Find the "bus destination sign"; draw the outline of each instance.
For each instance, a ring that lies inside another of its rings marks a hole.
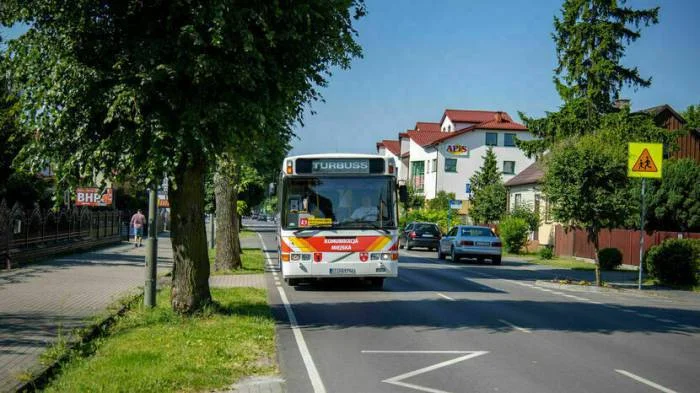
[[[360,173],[365,174],[370,172],[369,159],[320,159],[312,161],[312,173]]]

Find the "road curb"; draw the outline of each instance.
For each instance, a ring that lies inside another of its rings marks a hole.
[[[544,280],[536,280],[534,285],[556,289],[563,289],[577,292],[598,293],[619,294],[623,294],[641,297],[652,297],[675,301],[683,301],[682,299],[678,299],[671,296],[665,296],[656,292],[650,288],[640,290],[636,288],[630,288],[613,284],[607,284],[610,286],[600,287],[593,285],[566,284]]]

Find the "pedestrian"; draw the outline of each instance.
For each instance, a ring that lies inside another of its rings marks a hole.
[[[146,221],[145,217],[139,208],[136,213],[132,216],[130,222],[130,226],[133,228],[134,234],[135,247],[139,247],[142,245],[143,229]]]

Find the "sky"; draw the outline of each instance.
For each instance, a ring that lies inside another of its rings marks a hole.
[[[554,16],[560,14],[561,0],[514,1],[454,0],[431,1],[427,0],[366,0],[368,15],[356,23],[357,39],[363,48],[364,58],[354,60],[350,70],[336,70],[329,80],[329,86],[321,90],[326,102],[312,104],[315,115],[307,114],[303,126],[296,127],[292,154],[335,152],[376,153],[376,141],[398,138],[397,134],[413,127],[417,121],[439,121],[445,109],[504,110],[517,120],[519,110],[530,116],[541,116],[547,111],[556,111],[561,103],[552,82],[556,63],[555,47],[551,37]],[[667,103],[679,112],[700,101],[700,24],[696,21],[700,12],[700,1],[662,0],[628,1],[627,5],[636,8],[660,7],[659,24],[642,29],[642,37],[628,47],[622,64],[639,67],[642,77],[652,77],[652,87],[638,90],[624,89],[622,96],[630,99],[633,111]]]
[[[559,15],[562,0],[366,0],[368,15],[356,22],[357,40],[363,48],[363,58],[354,59],[350,70],[334,70],[327,87],[320,90],[325,101],[312,103],[313,115],[308,110],[303,124],[296,127],[291,154],[335,152],[375,153],[375,142],[385,139],[397,139],[397,134],[413,127],[417,121],[439,121],[445,109],[503,110],[518,120],[518,110],[535,117],[557,110],[561,102],[552,83],[556,61],[555,47],[551,37],[554,16]],[[667,103],[680,112],[690,105],[700,104],[700,24],[696,21],[700,12],[700,0],[629,0],[626,5],[636,8],[660,7],[659,24],[642,28],[641,38],[629,46],[621,63],[627,66],[637,66],[642,77],[652,77],[652,87],[636,90],[624,89],[621,97],[630,99],[633,111]],[[2,37],[12,37],[26,28],[0,30]]]

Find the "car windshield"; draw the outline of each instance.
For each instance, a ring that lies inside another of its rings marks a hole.
[[[433,224],[416,224],[414,230],[417,232],[424,232],[436,234],[440,232],[437,226]]]
[[[289,178],[285,179],[283,186],[282,226],[289,229],[316,228],[351,229],[365,229],[372,228],[391,229],[396,228],[395,213],[391,208],[394,204],[395,187],[392,177],[380,176],[373,177],[315,177]]]
[[[461,236],[484,237],[495,237],[495,235],[490,228],[482,228],[468,227],[466,228],[462,228],[461,231]]]

